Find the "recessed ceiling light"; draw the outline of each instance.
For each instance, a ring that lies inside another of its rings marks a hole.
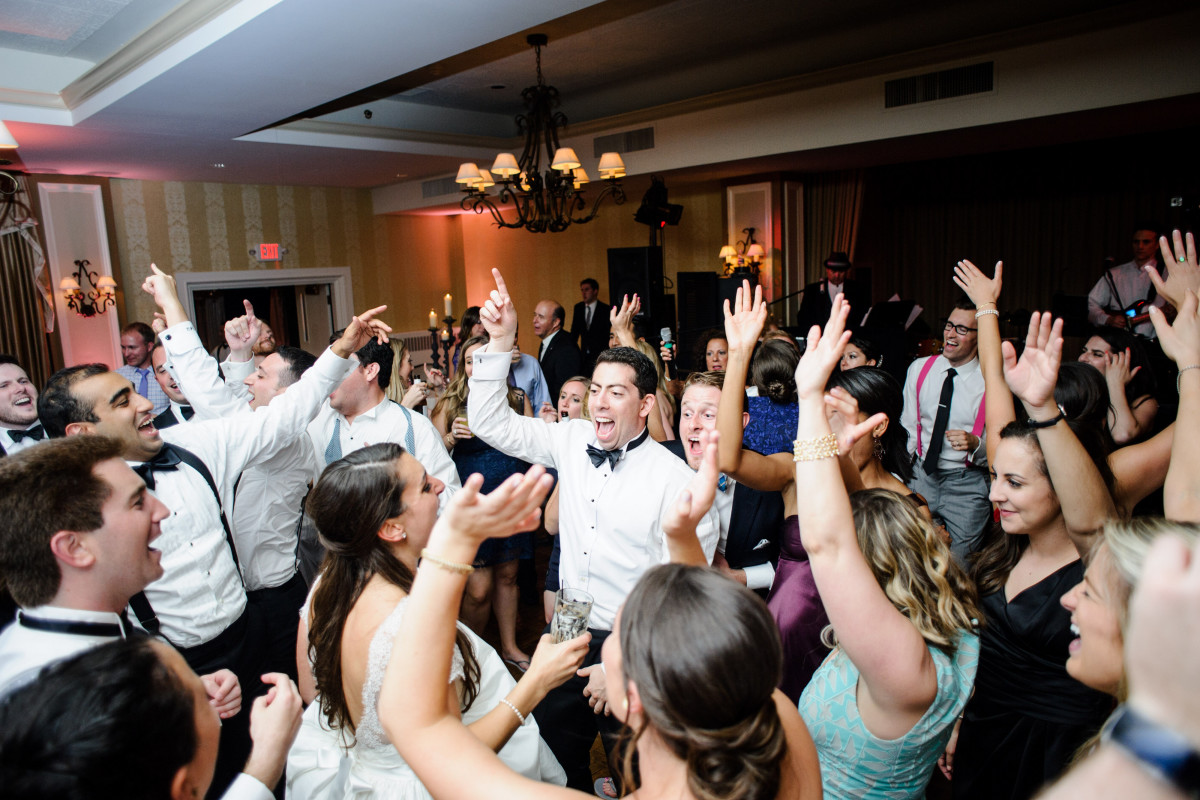
[[[225,164],[220,162],[216,162],[211,164],[212,167],[217,168],[225,168]]]
[[[503,84],[494,84],[489,87],[494,90],[502,90],[507,88],[507,85]]]

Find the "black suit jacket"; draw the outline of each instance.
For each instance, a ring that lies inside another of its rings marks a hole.
[[[725,557],[731,568],[738,569],[770,562],[774,565],[778,564],[780,535],[784,516],[783,500],[780,492],[761,492],[740,484],[735,484],[728,534],[726,542]],[[661,443],[669,450],[686,461],[682,442],[677,439]],[[766,597],[766,591],[758,591],[762,596]]]
[[[813,325],[824,326],[828,319],[832,306],[832,301],[828,293],[826,279],[805,286],[798,317],[800,328],[805,332]],[[846,279],[843,284],[842,293],[845,299],[850,303],[851,311],[847,327],[857,330],[863,317],[870,308],[870,298],[865,288],[853,280]]]
[[[575,304],[570,334],[573,339],[578,338],[584,368],[589,375],[597,356],[607,348],[610,330],[610,305],[597,300],[590,329],[585,324],[585,304],[581,302]]]
[[[156,429],[161,430],[181,423],[186,420],[180,420],[174,415],[172,407],[168,406],[169,407],[153,419],[153,424]]]
[[[562,385],[570,378],[581,374],[582,367],[581,353],[568,332],[560,330],[553,337],[548,347],[540,353],[539,363],[543,372],[552,403],[557,404]]]

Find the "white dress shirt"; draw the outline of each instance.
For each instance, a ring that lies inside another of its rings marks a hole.
[[[146,399],[150,400],[154,406],[154,412],[156,416],[166,410],[170,403],[169,399],[156,380],[152,366],[148,367]],[[137,368],[123,364],[114,371],[130,380],[136,393],[140,391],[141,376]]]
[[[1114,297],[1108,279],[1103,275],[1088,294],[1088,319],[1094,325],[1102,327],[1107,325],[1107,314],[1122,314],[1124,309],[1134,302],[1146,299],[1152,287],[1149,277],[1133,260],[1113,268],[1109,271],[1117,290],[1119,297]],[[1134,326],[1134,332],[1149,338],[1155,338],[1156,334],[1149,320]],[[1160,308],[1165,307],[1166,301],[1161,295],[1157,295],[1150,304]],[[1157,266],[1163,279],[1167,279],[1167,270],[1156,258],[1152,263]]]
[[[178,647],[193,647],[213,639],[239,618],[246,606],[245,590],[233,559],[210,487],[200,474],[184,464],[175,469],[155,472],[155,493],[173,513],[161,523],[162,534],[154,544],[162,553],[163,577],[146,587],[145,594],[159,619],[161,634]],[[304,434],[305,428],[329,393],[339,385],[353,363],[327,350],[294,386],[268,406],[249,414],[174,426],[161,432],[164,440],[193,452],[208,468],[225,503],[234,496],[234,483],[247,467],[261,464]],[[174,363],[204,352],[190,321],[171,327],[159,337]]]
[[[909,432],[908,453],[917,452],[917,429],[916,384],[921,371],[928,360],[934,359],[933,365],[925,377],[920,394],[921,454],[928,452],[947,370],[951,368],[950,362],[939,354],[915,360],[908,369],[903,393],[904,403],[900,423]],[[956,368],[956,373],[947,430],[961,430],[973,432],[984,397],[984,382],[978,358]],[[960,470],[969,465],[986,466],[985,430],[979,433],[980,443],[972,453],[956,450],[946,440],[942,444],[938,468],[944,470]]]
[[[613,469],[606,463],[594,468],[585,447],[598,445],[591,422],[570,419],[554,425],[514,413],[506,400],[506,380],[511,355],[475,351],[468,400],[468,418],[473,433],[497,449],[523,460],[559,469],[560,484],[560,585],[590,592],[595,601],[588,624],[592,629],[611,630],[617,610],[643,573],[653,565],[669,561],[669,549],[660,523],[670,504],[675,502],[694,474],[686,463],[648,437],[632,450],[627,448]],[[711,562],[720,532],[716,509],[710,509],[696,530],[707,559]]]
[[[30,437],[22,436],[19,441],[15,441],[10,432],[13,429],[5,428],[0,428],[0,444],[7,455],[14,455],[45,440],[45,435],[41,441]],[[25,428],[20,430],[27,430],[41,424],[39,420],[36,420]]]
[[[22,625],[18,619],[0,632],[0,697],[7,695],[34,679],[42,668],[51,663],[71,657],[83,651],[112,640],[114,637],[67,633],[34,629]],[[112,624],[120,627],[120,616],[114,613],[61,608],[50,606],[41,606],[29,609],[20,609],[19,615],[48,620]]]
[[[301,505],[308,490],[308,483],[318,471],[308,436],[299,436],[267,460],[243,470],[232,505],[226,500],[226,512],[235,541],[246,590],[251,591],[282,586],[295,575],[298,524],[301,516]],[[226,381],[221,381],[215,360],[200,347],[175,358],[171,368],[177,383],[193,402],[197,421],[255,414],[246,399],[235,391],[234,387],[245,388],[241,381],[255,369],[253,361],[224,363]]]
[[[385,399],[375,407],[356,416],[352,423],[326,403],[317,418],[307,427],[315,457],[318,473],[326,467],[325,453],[335,427],[335,420],[340,420],[339,437],[343,456],[372,444],[391,442],[407,447],[406,440],[409,424],[402,408],[392,401]],[[439,499],[439,508],[444,508],[449,499],[461,486],[456,467],[449,455],[436,428],[424,415],[410,411],[415,449],[414,455],[431,475],[445,483],[446,489]]]

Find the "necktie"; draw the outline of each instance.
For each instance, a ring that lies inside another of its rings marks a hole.
[[[589,444],[586,446],[588,455],[594,467],[599,468],[606,460],[612,469],[620,459],[622,453],[618,450],[605,450]]]
[[[18,443],[25,438],[30,438],[41,442],[45,437],[45,432],[41,422],[28,429],[22,430],[9,430],[9,436],[14,443]]]
[[[729,480],[726,475],[722,473],[719,477],[718,482],[717,488],[722,492],[726,492],[728,488]]]
[[[544,340],[539,347],[538,358],[539,362],[540,362],[545,351],[546,346]]]
[[[195,411],[193,407],[189,405],[183,405],[179,407],[185,422],[193,418]]]
[[[134,471],[143,479],[148,489],[152,491],[155,489],[155,472],[160,471],[177,469],[180,459],[178,455],[169,447],[163,447],[150,461],[133,467]]]
[[[139,380],[138,394],[144,397],[148,397],[149,388],[148,379],[150,369],[137,369],[136,371],[140,377]]]
[[[935,473],[938,468],[938,462],[948,426],[951,405],[954,391],[953,380],[956,375],[956,370],[952,368],[947,370],[942,387],[937,412],[929,446],[924,459],[924,468],[926,473],[931,475]]]
[[[593,310],[591,305],[587,305],[585,308],[585,327],[589,329],[591,325],[592,317]]]
[[[342,450],[340,440],[340,416],[335,418],[335,424],[331,438],[324,453],[326,465],[342,458]]]

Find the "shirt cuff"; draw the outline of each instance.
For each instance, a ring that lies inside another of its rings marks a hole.
[[[249,376],[255,370],[254,359],[243,362],[233,362],[228,359],[222,361],[220,365],[221,371],[227,383],[239,383]]]
[[[190,321],[184,321],[168,328],[159,335],[160,340],[169,355],[173,356],[181,354],[195,348],[204,348],[193,325]]]
[[[772,585],[775,574],[775,569],[769,561],[763,564],[744,567],[743,570],[745,574],[747,588],[752,590],[763,589],[769,589]]]
[[[472,357],[472,380],[506,380],[511,366],[511,353],[492,353],[476,350]]]
[[[245,773],[239,773],[222,796],[222,800],[273,800],[273,793],[261,781]]]

